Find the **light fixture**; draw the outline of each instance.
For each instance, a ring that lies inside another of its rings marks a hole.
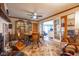
[[[34,14],[34,16],[32,16],[32,19],[36,19],[37,18]]]

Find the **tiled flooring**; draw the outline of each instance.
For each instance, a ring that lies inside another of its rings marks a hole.
[[[31,56],[59,56],[61,53],[60,44],[59,43],[52,40],[46,40],[41,42],[44,44],[40,44],[39,42],[39,48],[38,45],[34,45],[36,44],[25,47],[23,50],[20,51],[22,52],[26,55]]]

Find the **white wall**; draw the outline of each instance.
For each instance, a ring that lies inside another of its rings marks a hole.
[[[15,21],[20,20],[16,18],[10,18],[12,26],[12,33],[15,34]]]
[[[79,32],[79,12],[78,10],[75,14],[75,27],[76,33]]]
[[[75,15],[76,15],[75,18],[76,20],[75,21],[76,29],[79,29],[79,11],[77,11]]]
[[[0,33],[3,33],[3,23],[8,24],[8,22],[6,22],[1,16],[0,18]]]

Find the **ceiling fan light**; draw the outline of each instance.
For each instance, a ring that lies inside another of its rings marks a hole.
[[[31,18],[35,19],[38,17],[34,16]]]

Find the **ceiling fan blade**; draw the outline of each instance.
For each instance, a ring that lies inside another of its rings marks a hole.
[[[18,11],[29,13],[34,13],[32,12],[27,10],[21,9],[14,9],[16,10],[20,10]]]
[[[37,15],[37,17],[44,17],[41,15]]]
[[[33,13],[33,12],[25,10],[22,11],[24,11],[28,13],[34,14]]]
[[[27,16],[32,16],[34,15],[30,14],[26,13]]]

